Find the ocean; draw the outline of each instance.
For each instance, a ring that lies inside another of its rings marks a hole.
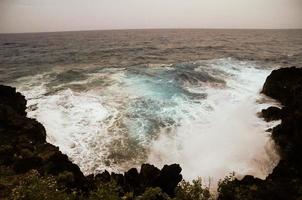
[[[291,66],[302,66],[302,30],[191,30],[124,30],[13,34],[0,34],[0,83],[16,87],[28,100],[28,116],[35,118],[45,126],[47,133],[47,141],[59,147],[85,174],[98,173],[105,170],[117,172],[122,172],[132,167],[137,167],[147,162],[161,168],[165,164],[177,163],[181,165],[184,178],[189,181],[201,176],[207,184],[217,185],[218,181],[234,171],[238,177],[249,174],[263,179],[269,174],[279,161],[278,154],[267,130],[280,122],[265,123],[258,115],[261,110],[271,105],[281,106],[278,103],[260,93],[264,81],[273,69]]]

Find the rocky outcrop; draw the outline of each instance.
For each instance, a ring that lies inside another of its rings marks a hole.
[[[78,166],[69,161],[68,157],[60,152],[58,148],[46,142],[46,132],[43,126],[34,119],[26,118],[26,101],[23,95],[17,93],[15,89],[7,86],[0,86],[0,165],[10,168],[15,174],[21,174],[33,169],[35,169],[42,175],[46,175],[63,176],[63,174],[69,173],[72,181],[68,181],[64,182],[68,188],[75,188],[88,189],[88,183]]]
[[[302,85],[301,84],[302,72],[301,68],[292,67],[290,68],[283,68],[276,70],[273,71],[267,78],[264,84],[262,92],[263,93],[279,101],[285,106],[293,106],[294,104],[298,106],[301,106]]]
[[[23,95],[18,92],[16,92],[16,89],[11,87],[7,86],[0,85],[0,95],[1,93],[0,99],[0,103],[3,105],[11,107],[17,113],[22,116],[26,116],[26,101]]]
[[[261,112],[261,117],[262,117],[268,122],[276,120],[282,119],[283,113],[282,115],[282,111],[281,109],[277,107],[272,106],[266,109],[263,109]]]
[[[129,170],[123,174],[118,174],[114,173],[110,174],[109,172],[105,171],[102,173],[95,176],[96,182],[107,183],[113,180],[122,187],[124,192],[132,192],[136,195],[142,194],[146,188],[151,187],[158,187],[162,189],[162,191],[171,196],[174,196],[175,189],[178,184],[182,179],[182,175],[180,174],[181,170],[180,166],[177,164],[165,165],[161,170],[154,166],[149,164],[143,164],[139,173],[135,167]]]
[[[268,121],[281,119],[281,123],[272,129],[272,137],[277,145],[281,160],[270,175],[264,181],[251,176],[247,176],[240,180],[235,179],[234,181],[227,182],[221,185],[219,199],[227,199],[234,200],[238,199],[277,200],[291,200],[302,199],[302,115],[302,68],[291,67],[274,70],[267,78],[263,88],[262,93],[275,99],[281,102],[282,108],[271,107],[262,111],[262,116]]]
[[[161,170],[149,164],[143,164],[139,173],[135,168],[131,169],[123,174],[111,174],[106,171],[96,176],[92,175],[85,177],[78,166],[72,163],[65,154],[61,153],[58,147],[56,147],[46,142],[46,132],[43,126],[35,120],[26,117],[26,101],[23,95],[19,93],[12,87],[0,85],[0,175],[3,177],[7,175],[2,172],[5,168],[5,172],[9,171],[9,175],[19,177],[30,170],[37,170],[43,176],[54,176],[58,180],[58,184],[70,191],[77,191],[81,194],[85,195],[92,191],[100,185],[114,180],[122,189],[122,193],[133,192],[135,196],[141,194],[149,187],[159,187],[168,195],[173,196],[175,188],[182,179],[180,166],[176,164],[170,165],[165,165]],[[10,194],[11,184],[1,184],[0,180],[0,200]]]
[[[137,169],[133,168],[126,172],[125,172],[124,176],[120,175],[117,182],[123,187],[125,192],[133,192],[138,195],[144,192],[145,188],[152,187],[158,187],[162,189],[162,191],[171,196],[174,196],[175,189],[178,184],[182,179],[182,175],[180,173],[182,168],[178,164],[166,165],[160,170],[154,166],[149,164],[143,164],[139,173],[138,173]],[[115,179],[119,176],[117,174],[113,174],[110,179],[109,173],[105,171],[105,172],[100,175],[100,179],[106,180],[103,182],[110,182],[111,178]]]

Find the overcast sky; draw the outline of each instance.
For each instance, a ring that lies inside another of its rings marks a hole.
[[[58,31],[81,30],[112,29],[132,29],[155,28],[302,28],[302,0],[0,0],[0,32],[35,32]]]

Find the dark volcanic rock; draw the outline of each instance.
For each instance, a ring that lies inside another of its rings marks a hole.
[[[155,186],[159,186],[162,190],[168,194],[173,196],[174,195],[174,191],[178,183],[182,180],[182,176],[180,173],[182,169],[181,168],[178,164],[173,164],[171,165],[165,165],[160,172],[160,173],[155,181]]]
[[[267,121],[281,119],[281,123],[272,129],[272,137],[276,144],[277,144],[281,160],[270,175],[263,181],[251,176],[244,177],[241,181],[236,179],[221,186],[220,190],[219,199],[227,199],[234,200],[238,199],[259,200],[291,200],[302,199],[302,115],[302,68],[291,67],[274,70],[267,78],[262,91],[265,94],[281,102],[283,107],[280,109],[275,107],[271,107],[262,111],[262,115]]]
[[[140,173],[140,177],[142,185],[145,187],[155,186],[156,184],[156,182],[155,182],[157,178],[160,174],[160,170],[154,166],[149,164],[143,164],[141,167]]]
[[[272,71],[272,72],[267,78],[265,83],[263,87],[262,93],[266,94],[266,95],[278,100],[284,105],[294,104],[298,103],[301,104],[302,98],[301,100],[302,94],[302,87],[301,83],[302,75],[302,69],[300,68],[293,67],[289,68],[283,68],[276,70]]]
[[[14,163],[13,167],[17,174],[18,173],[24,173],[31,169],[35,169],[40,167],[42,164],[42,159],[39,157],[31,157],[29,158],[19,159]]]
[[[110,173],[106,170],[105,171],[101,173],[96,175],[95,177],[95,181],[96,179],[97,181],[105,183],[110,182],[111,178],[111,177]]]
[[[263,88],[263,93],[276,99],[280,101],[283,105],[282,111],[274,111],[276,115],[281,115],[282,120],[281,124],[274,128],[272,135],[275,142],[279,145],[282,158],[286,160],[290,160],[290,162],[294,162],[302,167],[302,156],[298,156],[302,154],[302,69],[300,68],[290,67],[292,68],[285,68],[273,71],[266,81]]]
[[[136,168],[133,168],[126,172],[125,171],[124,178],[124,187],[126,191],[132,191],[136,194],[140,193],[140,181],[139,174]]]
[[[4,168],[9,169],[10,173],[20,176],[33,169],[39,172],[40,175],[45,176],[51,175],[55,177],[59,184],[71,191],[77,191],[81,194],[87,195],[101,185],[113,181],[124,190],[122,193],[128,192],[132,192],[136,195],[140,195],[145,191],[147,187],[160,187],[163,191],[172,196],[177,185],[181,181],[182,177],[180,174],[181,168],[175,164],[170,166],[166,165],[160,170],[152,165],[146,164],[142,165],[140,173],[134,168],[128,171],[123,175],[114,173],[110,174],[106,171],[95,176],[92,175],[85,177],[78,166],[74,164],[68,159],[67,155],[61,153],[58,147],[56,147],[46,142],[46,132],[42,124],[33,119],[27,118],[25,110],[26,108],[26,101],[23,95],[17,93],[15,89],[7,86],[0,86],[0,169]],[[0,199],[3,190],[7,192],[9,186],[0,184]]]
[[[124,186],[124,176],[122,174],[112,173],[111,175],[111,179],[115,181],[118,185],[123,186]]]
[[[143,193],[147,187],[158,187],[162,189],[162,191],[171,196],[174,196],[175,189],[178,184],[182,179],[182,175],[180,174],[181,170],[180,166],[177,164],[165,165],[161,170],[152,165],[148,164],[142,164],[140,174],[134,167],[125,173],[123,180],[124,181],[123,184],[120,184],[126,191],[131,191],[138,195]],[[117,174],[112,174],[111,176],[116,178]],[[120,179],[119,182],[120,183],[122,182]]]
[[[271,106],[272,107],[266,108],[268,109],[263,109],[261,112],[262,116],[267,122],[275,120],[278,120],[282,118],[282,112],[280,108]]]
[[[18,92],[16,92],[16,89],[11,87],[7,86],[0,85],[0,104],[8,106],[12,108],[17,113],[22,116],[26,116],[26,101],[23,95]]]
[[[78,166],[69,161],[68,157],[60,152],[58,148],[50,144],[46,143],[46,132],[43,126],[34,119],[27,118],[25,110],[26,108],[26,101],[23,95],[17,93],[15,89],[7,86],[0,85],[0,163],[13,169],[17,174],[24,173],[30,170],[34,169],[38,171],[42,174],[58,175],[62,173],[70,172],[74,178],[72,182],[68,181],[67,187],[76,188],[86,188],[86,183],[85,176],[83,175]]]

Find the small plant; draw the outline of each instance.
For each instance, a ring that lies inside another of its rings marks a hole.
[[[59,190],[57,186],[57,183],[54,177],[50,176],[42,177],[40,175],[35,169],[24,175],[21,179],[18,185],[12,190],[11,198],[9,199],[16,200],[70,200],[75,199],[74,195],[70,194],[68,194],[63,190]]]
[[[91,192],[88,199],[91,200],[119,200],[123,199],[118,195],[122,192],[122,189],[113,181],[108,182],[110,183],[105,183],[98,186],[98,187],[95,191]]]
[[[158,187],[154,188],[151,187],[147,188],[145,192],[142,195],[142,196],[136,198],[135,200],[168,200],[170,199],[168,195],[162,192],[162,190]]]
[[[176,200],[208,200],[213,199],[208,187],[203,187],[201,178],[199,178],[197,179],[192,181],[192,183],[188,182],[183,180],[177,188],[176,191],[176,197],[173,199]]]

